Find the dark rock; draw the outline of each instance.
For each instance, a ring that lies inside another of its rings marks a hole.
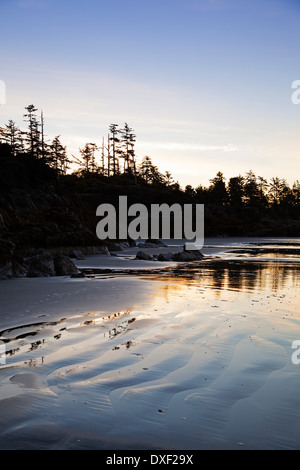
[[[15,251],[15,244],[10,241],[1,239],[0,242],[0,264],[4,264],[11,261]]]
[[[41,253],[43,254],[38,254],[29,258],[24,261],[27,267],[27,277],[44,277],[55,276],[55,269],[53,257],[48,253]]]
[[[174,254],[172,253],[160,253],[158,256],[158,261],[173,261],[174,257]]]
[[[108,250],[111,251],[123,251],[124,248],[123,247],[121,243],[108,242],[107,245]]]
[[[84,278],[86,277],[84,273],[82,272],[77,273],[73,274],[69,277],[74,278]]]
[[[55,255],[54,260],[55,274],[58,276],[71,275],[75,275],[80,274],[80,272],[73,262],[69,257],[62,254],[59,254]]]
[[[151,260],[153,259],[152,256],[142,251],[138,251],[136,255],[136,259],[145,260]]]
[[[13,263],[15,251],[15,244],[9,241],[5,240],[0,240],[0,279],[6,279],[13,276]]]
[[[72,252],[71,250],[70,256],[69,254],[70,258],[74,258],[78,260],[84,260],[85,258],[85,257],[81,251],[77,250],[73,250]]]
[[[111,255],[110,254],[110,253],[107,246],[100,246],[99,248],[98,246],[95,254]]]
[[[165,244],[162,240],[158,239],[147,239],[145,243],[151,243],[155,245],[157,247],[166,247],[169,246]]]
[[[129,237],[128,239],[128,243],[130,247],[135,247],[137,246],[136,241],[132,239]]]
[[[178,261],[186,261],[184,262],[191,261],[202,260],[204,256],[203,255],[200,251],[201,250],[184,250],[186,251],[179,252],[173,255],[173,260]]]
[[[45,242],[48,247],[67,247],[87,246],[91,245],[92,246],[96,244],[98,240],[91,230],[84,228],[79,229],[70,231],[60,231],[57,233],[53,233],[46,238]]]
[[[4,231],[7,230],[7,227],[6,227],[4,219],[0,211],[0,231]]]

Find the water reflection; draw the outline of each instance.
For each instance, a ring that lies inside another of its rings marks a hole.
[[[184,285],[196,285],[200,287],[214,289],[220,293],[223,289],[244,292],[269,290],[276,292],[283,287],[287,286],[294,288],[299,287],[299,273],[300,263],[278,262],[274,260],[267,262],[263,262],[223,260],[206,262],[187,266],[179,267],[175,269],[171,269],[159,274],[155,274],[155,279],[161,281],[166,280]]]

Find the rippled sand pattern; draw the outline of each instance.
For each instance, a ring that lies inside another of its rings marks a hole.
[[[104,283],[109,290],[111,281],[102,277],[74,281],[75,286],[84,286],[86,310],[71,314],[62,309],[60,317],[50,321],[48,315],[39,313],[34,322],[20,324],[1,330],[0,337],[6,348],[6,364],[0,365],[0,448],[43,449],[294,449],[300,448],[300,367],[291,362],[292,342],[300,337],[299,292],[299,265],[275,261],[268,263],[242,263],[221,260],[215,263],[198,264],[189,269],[171,270],[157,274],[121,279],[126,290],[144,290],[144,300],[124,301],[124,308],[115,311],[89,310],[89,289]],[[75,312],[76,297],[69,296]]]

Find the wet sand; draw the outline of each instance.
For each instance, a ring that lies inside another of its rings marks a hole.
[[[298,449],[300,445],[300,366],[292,363],[292,341],[300,339],[299,287],[299,257],[291,260],[287,257],[266,259],[259,255],[240,258],[240,254],[227,256],[227,245],[218,251],[213,244],[215,260],[193,263],[188,267],[178,267],[173,262],[166,267],[150,262],[156,271],[151,274],[147,263],[138,275],[127,271],[130,257],[126,261],[126,274],[103,273],[80,279],[61,278],[17,279],[0,282],[1,313],[0,320],[0,337],[6,348],[6,364],[0,364],[0,449],[282,449]],[[91,268],[99,262],[93,257],[79,262]],[[102,259],[102,267],[110,261]]]

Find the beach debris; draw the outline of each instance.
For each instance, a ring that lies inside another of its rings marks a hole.
[[[83,325],[90,325],[95,323],[95,321],[93,320],[85,320],[85,321],[80,324]]]

